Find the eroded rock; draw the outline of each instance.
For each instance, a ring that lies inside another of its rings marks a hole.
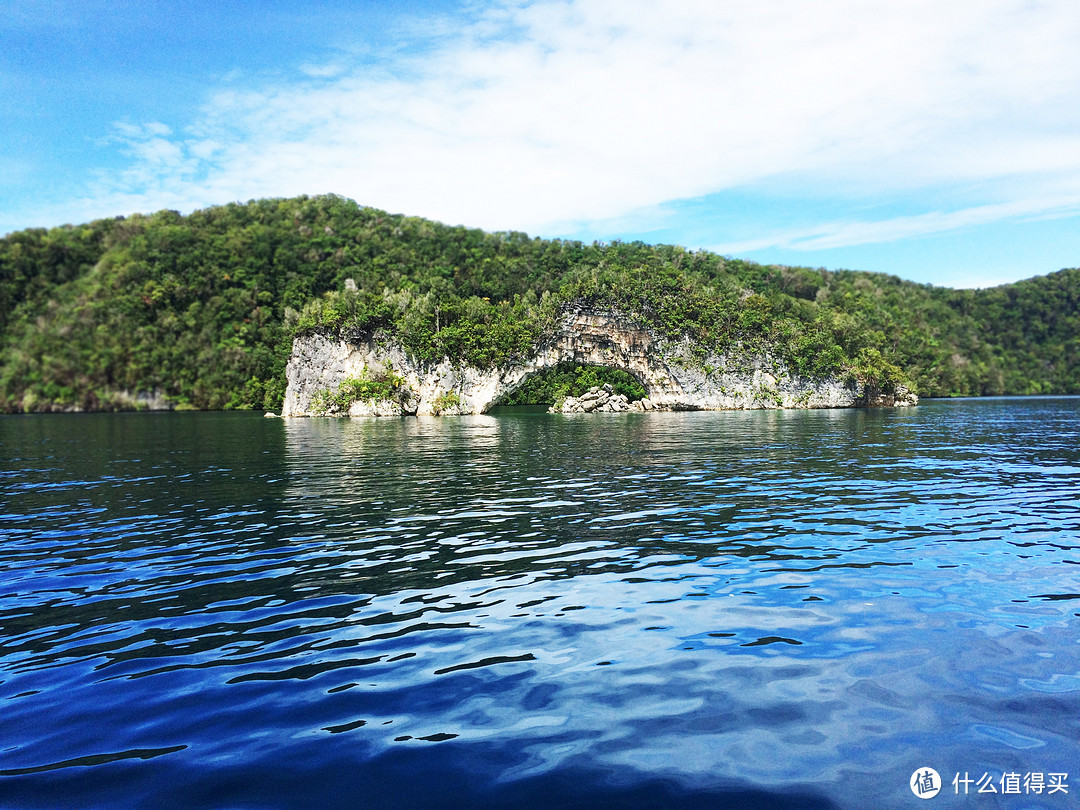
[[[314,333],[296,337],[287,370],[288,385],[282,412],[284,416],[315,416],[320,395],[336,394],[345,380],[390,372],[403,380],[403,393],[398,399],[354,403],[339,415],[468,414],[485,412],[537,373],[563,363],[621,368],[635,376],[645,388],[648,397],[635,404],[603,385],[578,398],[569,398],[561,405],[564,412],[597,412],[787,408],[824,408],[910,404],[917,400],[906,390],[889,395],[865,391],[862,386],[836,378],[815,381],[797,375],[781,361],[766,354],[734,353],[699,358],[688,341],[670,342],[615,311],[567,310],[556,333],[519,362],[489,370],[443,360],[437,363],[416,361],[391,337],[381,331],[353,341]]]
[[[620,412],[632,410],[637,403],[630,403],[625,395],[614,393],[610,384],[606,384],[602,387],[594,387],[580,397],[567,397],[561,403],[557,403],[550,408],[549,412],[575,413],[580,412]]]

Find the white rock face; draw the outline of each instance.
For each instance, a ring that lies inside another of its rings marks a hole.
[[[630,402],[624,394],[615,394],[610,383],[602,386],[595,386],[580,397],[567,397],[560,407],[556,407],[558,403],[550,408],[550,412],[574,413],[581,412],[606,412],[643,411],[645,408],[641,401]]]
[[[620,368],[634,375],[646,389],[647,398],[640,403],[620,403],[606,391],[605,410],[691,410],[786,408],[822,408],[916,404],[914,396],[902,391],[889,397],[864,391],[861,386],[836,379],[821,381],[798,377],[782,362],[766,355],[737,357],[718,355],[696,360],[689,344],[668,342],[616,312],[568,311],[554,336],[517,364],[484,370],[443,360],[437,363],[417,363],[387,334],[378,332],[354,343],[313,333],[296,338],[287,368],[287,386],[282,416],[317,416],[313,401],[320,392],[336,393],[343,381],[366,374],[373,378],[389,370],[406,380],[407,392],[400,400],[353,403],[347,413],[354,416],[418,414],[481,414],[540,371],[566,362]]]

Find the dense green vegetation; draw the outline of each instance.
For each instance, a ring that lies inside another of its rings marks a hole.
[[[337,196],[263,200],[211,208],[184,216],[172,211],[10,234],[0,241],[0,411],[132,408],[131,394],[155,392],[177,408],[279,407],[284,388],[284,367],[294,333],[313,329],[357,335],[386,328],[421,360],[450,359],[485,366],[509,362],[554,328],[565,303],[620,309],[672,338],[689,338],[700,354],[734,348],[768,349],[807,375],[849,374],[886,388],[910,378],[921,395],[1080,393],[1080,270],[1069,270],[987,290],[949,290],[873,273],[765,266],[702,252],[639,243],[587,244],[448,226],[367,208]]]

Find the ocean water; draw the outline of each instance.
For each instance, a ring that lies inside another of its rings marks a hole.
[[[847,808],[922,806],[910,785],[913,774],[936,770],[939,806],[1074,808],[1080,779],[1080,398],[930,401],[914,409],[553,415],[508,410],[493,416],[362,420],[269,420],[254,414],[147,414],[0,417],[0,807],[662,807]]]

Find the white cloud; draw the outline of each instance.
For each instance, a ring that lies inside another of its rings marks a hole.
[[[986,195],[964,211],[905,217],[874,223],[826,223],[812,233],[765,235],[749,244],[797,243],[806,249],[888,239],[1057,209],[1080,193],[1080,7],[1072,0],[906,0],[902,3],[865,0],[761,0],[751,3],[722,0],[543,0],[497,4],[456,34],[441,29],[419,56],[401,56],[376,70],[335,62],[298,66],[295,80],[253,90],[222,86],[183,135],[173,135],[163,124],[119,125],[135,164],[96,191],[87,205],[189,208],[234,199],[333,191],[382,208],[488,228],[551,232],[575,223],[616,219],[663,203],[788,177],[828,195],[854,195],[978,183]]]
[[[315,78],[331,78],[339,76],[347,71],[347,66],[339,63],[315,64],[305,64],[300,66],[299,70],[306,75]]]
[[[722,254],[739,254],[773,247],[809,251],[876,243],[891,242],[906,238],[939,234],[1004,221],[1063,218],[1080,215],[1080,192],[1070,197],[1056,199],[1049,197],[978,206],[947,212],[938,211],[871,221],[843,221],[822,223],[814,227],[775,232],[743,241],[714,245],[709,249]]]

